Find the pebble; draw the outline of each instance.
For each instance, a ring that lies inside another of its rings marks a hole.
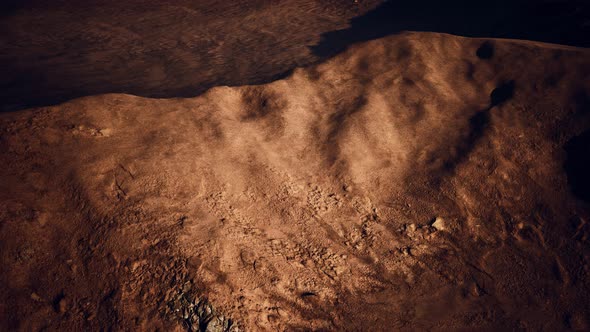
[[[440,217],[437,217],[431,226],[437,230],[440,231],[446,230],[446,223],[444,219]]]
[[[31,299],[38,302],[42,301],[41,297],[36,293],[33,292],[30,297],[31,297]]]
[[[347,270],[345,266],[337,266],[333,269],[334,271],[334,273],[338,276],[342,274]]]
[[[65,313],[67,310],[67,302],[65,298],[63,298],[59,301],[58,305],[58,309],[60,313]]]
[[[135,271],[139,266],[141,264],[137,261],[136,261],[132,263],[131,266],[131,271]]]

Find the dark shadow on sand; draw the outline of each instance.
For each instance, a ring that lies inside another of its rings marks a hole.
[[[473,1],[461,0],[422,0],[404,1],[388,0],[366,15],[351,19],[351,28],[329,32],[324,34],[320,43],[312,48],[315,54],[322,56],[331,56],[344,50],[348,45],[406,31],[418,31],[439,32],[471,37],[522,39],[584,47],[590,47],[590,1],[581,0],[500,0]]]
[[[590,130],[586,130],[586,131],[568,141],[564,148],[567,156],[564,167],[568,177],[568,183],[573,194],[585,202],[590,203]]]
[[[26,10],[31,8],[35,0],[0,0],[0,18],[4,16],[8,16],[20,10]]]

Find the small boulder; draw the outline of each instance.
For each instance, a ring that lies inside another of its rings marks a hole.
[[[438,231],[442,231],[446,230],[446,222],[443,218],[439,217],[437,217],[431,225],[434,228]]]

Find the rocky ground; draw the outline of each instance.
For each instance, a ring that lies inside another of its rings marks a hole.
[[[2,114],[0,143],[2,167],[0,174],[0,323],[5,329],[34,330],[258,330],[448,330],[471,329],[585,330],[590,328],[588,162],[590,119],[590,53],[585,49],[521,41],[472,39],[433,33],[405,33],[357,45],[321,64],[295,70],[290,76],[264,85],[213,88],[193,99],[151,99],[122,94],[110,94],[77,99],[60,105]]]

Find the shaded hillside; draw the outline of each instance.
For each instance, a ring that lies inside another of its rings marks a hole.
[[[586,99],[590,92],[590,58],[587,50],[525,42],[471,39],[431,33],[406,33],[358,45],[321,65],[297,70],[286,79],[259,86],[217,87],[196,98],[156,100],[118,94],[87,97],[56,106],[0,115],[1,141],[0,204],[0,323],[9,329],[32,330],[42,328],[53,330],[114,329],[145,330],[178,328],[221,330],[386,330],[409,329],[537,330],[590,329],[589,207],[576,182],[586,179],[582,143],[590,126]]]

